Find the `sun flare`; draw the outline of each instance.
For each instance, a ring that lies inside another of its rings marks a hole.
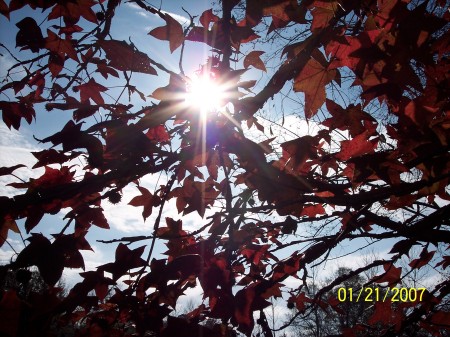
[[[224,101],[226,98],[225,88],[217,83],[214,78],[206,75],[200,77],[194,78],[188,87],[186,101],[189,105],[199,109],[202,115],[205,115],[210,112],[214,112],[220,109],[224,105]]]

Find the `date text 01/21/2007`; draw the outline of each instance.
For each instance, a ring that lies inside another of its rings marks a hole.
[[[409,302],[422,301],[423,296],[426,291],[426,288],[394,288],[364,287],[357,289],[341,287],[337,292],[338,300],[341,302],[357,302],[361,301],[370,302],[384,301],[399,302]]]

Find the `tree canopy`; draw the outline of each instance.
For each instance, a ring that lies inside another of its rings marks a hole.
[[[309,317],[316,308],[340,314],[343,306],[329,291],[355,280],[367,280],[364,286],[387,289],[402,285],[406,276],[428,264],[434,271],[432,284],[421,297],[411,301],[377,300],[365,322],[340,331],[341,336],[401,336],[413,326],[433,336],[443,335],[450,323],[449,298],[450,194],[449,7],[446,1],[357,0],[224,0],[198,13],[186,13],[186,22],[149,0],[87,0],[0,0],[1,54],[6,60],[0,90],[0,107],[4,126],[20,131],[52,111],[66,119],[57,131],[35,138],[42,148],[31,153],[37,161],[29,168],[41,175],[23,180],[19,174],[26,163],[0,168],[0,173],[16,191],[0,196],[0,246],[8,246],[11,232],[20,233],[27,245],[1,269],[1,274],[36,266],[48,288],[48,298],[38,297],[23,301],[13,289],[1,293],[0,312],[9,314],[0,331],[10,336],[51,335],[50,327],[76,325],[76,336],[234,336],[238,334],[270,337],[301,317]],[[92,249],[89,234],[96,226],[106,232],[112,225],[105,214],[105,204],[122,204],[125,188],[135,191],[128,204],[152,227],[147,234],[98,240],[115,248],[115,260],[89,270],[80,251]],[[313,291],[307,290],[312,270],[334,259],[354,259],[365,247],[377,244],[386,250],[372,260],[341,272]],[[118,37],[116,28],[129,5],[145,15],[158,18],[160,25],[148,29],[146,38],[162,48],[148,48],[134,41],[132,28],[128,41]],[[278,327],[270,326],[265,311],[275,300],[283,306],[297,309],[292,320]],[[174,307],[189,289],[201,287],[202,301],[192,312],[177,318]],[[57,283],[66,269],[79,269],[81,278],[64,296],[58,296]],[[45,229],[48,215],[63,217],[57,233],[49,234]],[[202,63],[195,75],[184,72],[186,62]],[[206,50],[201,60],[188,59],[195,48]],[[161,54],[179,59],[177,66],[166,64]],[[316,129],[306,135],[292,120]],[[219,103],[210,101],[214,89],[220,92]],[[195,225],[186,226],[186,217],[195,214]],[[159,87],[149,93],[147,83],[160,83]],[[164,254],[157,254],[155,246],[166,246]],[[201,87],[197,98],[192,99],[196,86]],[[177,212],[164,212],[172,204]],[[369,279],[361,277],[370,271],[374,275]]]

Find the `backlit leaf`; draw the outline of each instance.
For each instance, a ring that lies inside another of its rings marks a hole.
[[[73,46],[71,41],[64,39],[59,38],[57,34],[53,33],[49,28],[47,31],[48,36],[45,40],[45,48],[59,56],[60,59],[63,60],[65,59],[66,55],[73,60],[78,61],[77,54]]]
[[[183,29],[180,23],[174,19],[168,14],[164,14],[164,18],[166,22],[166,26],[158,27],[149,32],[149,34],[156,38],[161,40],[165,40],[169,41],[170,51],[173,52],[183,43],[184,39]]]
[[[152,209],[154,205],[158,205],[158,198],[156,197],[149,191],[146,188],[138,186],[138,190],[142,193],[140,194],[142,195],[134,197],[129,203],[129,205],[136,206],[136,207],[141,206],[145,207],[144,208],[142,214],[142,215],[145,221],[152,213]]]
[[[243,63],[245,68],[247,68],[252,65],[252,66],[263,71],[267,71],[263,61],[260,58],[260,54],[261,56],[264,52],[262,51],[251,51],[244,59]]]
[[[104,100],[100,94],[100,92],[103,92],[108,90],[107,88],[99,84],[92,78],[88,81],[88,82],[74,87],[74,89],[77,89],[80,93],[80,98],[81,102],[88,102],[90,98],[91,100],[97,104],[103,104]]]
[[[200,17],[199,21],[202,25],[203,27],[208,28],[211,22],[217,22],[219,19],[219,17],[214,14],[213,15],[212,9],[207,9],[209,10],[204,11]]]
[[[430,261],[433,257],[436,251],[432,251],[428,252],[425,247],[421,253],[419,257],[419,258],[412,260],[409,265],[412,269],[419,269],[429,263]]]
[[[109,66],[121,71],[128,71],[139,72],[153,75],[157,75],[156,70],[151,65],[150,58],[144,53],[136,50],[130,45],[123,41],[111,40],[101,40],[96,43],[106,52],[106,57],[109,61],[108,66]]]
[[[305,117],[310,118],[316,114],[318,110],[323,104],[326,98],[325,86],[335,79],[338,73],[337,69],[328,68],[328,64],[324,62],[320,62],[313,58],[311,58],[301,72],[297,76],[294,81],[294,91],[298,92],[300,91],[305,93]]]
[[[392,263],[388,263],[383,265],[385,272],[379,276],[375,276],[374,278],[375,282],[379,283],[383,283],[387,282],[388,286],[391,287],[395,286],[396,284],[400,282],[401,273],[402,269],[401,267],[395,267]]]

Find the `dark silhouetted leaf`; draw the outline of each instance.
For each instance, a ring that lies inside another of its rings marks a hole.
[[[41,30],[34,19],[30,17],[26,17],[15,25],[20,29],[16,36],[16,47],[22,47],[25,49],[29,49],[36,54],[40,49],[44,47],[45,41],[42,34]]]
[[[146,188],[138,186],[138,188],[142,195],[134,197],[129,203],[130,205],[135,206],[143,206],[144,208],[142,214],[142,215],[145,221],[152,213],[152,210],[153,206],[159,205],[159,201],[158,197],[153,196],[153,194],[149,192]]]
[[[96,43],[105,51],[107,59],[109,60],[109,66],[121,71],[128,71],[139,72],[153,75],[157,75],[156,70],[151,65],[150,58],[145,53],[137,51],[130,45],[123,41],[111,40],[103,40]]]

